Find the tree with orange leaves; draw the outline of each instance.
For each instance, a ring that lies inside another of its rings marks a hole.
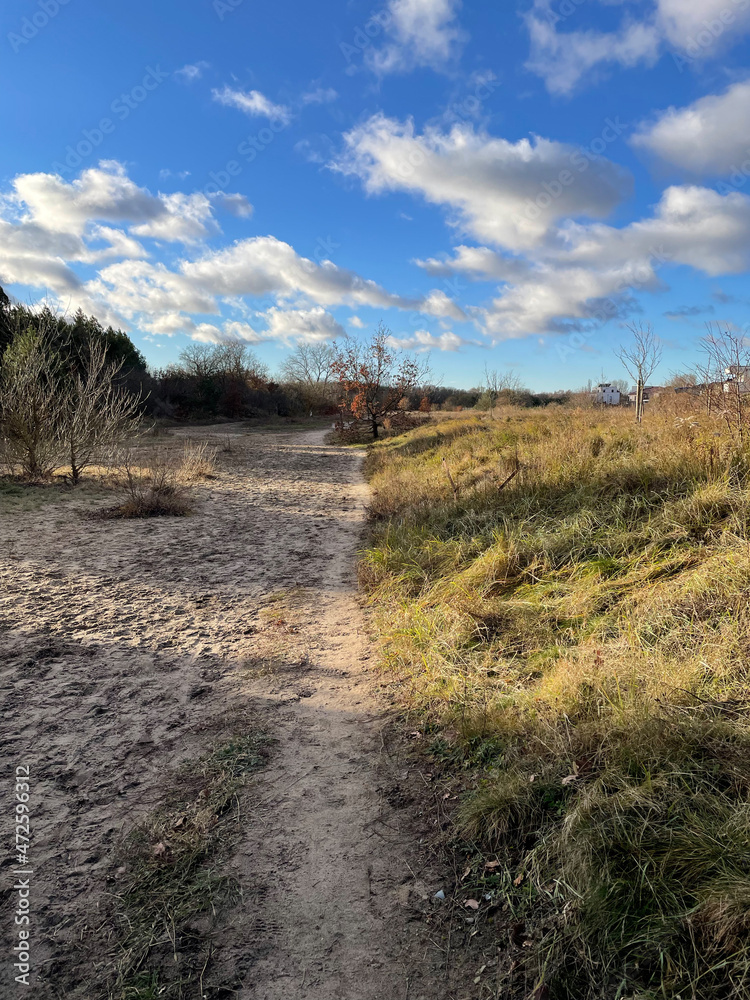
[[[406,355],[400,354],[393,345],[391,331],[381,323],[368,343],[347,339],[343,346],[337,346],[331,369],[341,388],[340,407],[342,411],[349,410],[355,418],[369,423],[374,439],[378,438],[379,427],[385,417],[398,410],[400,400],[424,383],[429,370],[427,364]]]

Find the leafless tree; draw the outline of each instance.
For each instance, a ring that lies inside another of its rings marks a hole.
[[[750,390],[750,349],[744,336],[718,324],[708,323],[707,334],[701,342],[706,358],[707,386],[712,395],[712,408],[718,408],[731,431],[737,435],[741,444],[744,440],[748,401]]]
[[[114,447],[137,431],[142,419],[140,409],[142,400],[117,384],[117,379],[122,367],[122,362],[108,362],[106,346],[98,341],[90,340],[85,346],[81,360],[81,366],[60,382],[59,436],[64,446],[67,461],[70,466],[72,483],[77,484],[84,470],[96,460],[103,457],[105,451]]]
[[[623,366],[636,384],[636,420],[641,423],[643,414],[644,402],[644,389],[660,362],[662,355],[661,344],[651,324],[639,322],[628,327],[633,337],[632,343],[628,346],[621,348],[617,355]]]
[[[292,385],[297,391],[306,407],[313,408],[331,400],[332,367],[336,354],[334,349],[329,343],[311,343],[300,343],[281,365],[280,373],[282,381]]]
[[[494,408],[497,404],[501,396],[506,396],[509,402],[513,401],[514,394],[521,391],[523,387],[521,380],[514,372],[508,370],[503,372],[490,370],[485,363],[485,390],[489,396],[489,408],[490,416],[494,418]]]
[[[179,356],[179,369],[185,374],[199,380],[215,378],[233,378],[245,381],[249,384],[267,380],[269,372],[253,353],[245,341],[235,340],[216,344],[190,344],[182,350]]]

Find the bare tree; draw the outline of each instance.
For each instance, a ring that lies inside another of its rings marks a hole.
[[[295,387],[306,408],[311,409],[331,400],[332,367],[336,354],[334,349],[329,343],[300,343],[281,365],[280,375],[283,381]]]
[[[244,341],[234,340],[216,344],[189,344],[179,354],[180,363],[178,368],[181,372],[198,380],[221,378],[236,378],[250,382],[267,380],[268,374],[266,367],[259,361]]]
[[[83,353],[80,367],[63,380],[60,388],[59,433],[71,471],[72,483],[77,484],[86,468],[103,455],[104,451],[115,446],[136,432],[141,422],[140,408],[142,400],[117,384],[117,378],[122,368],[123,362],[108,362],[106,346],[99,341],[89,340]]]
[[[13,471],[19,468],[26,479],[37,480],[48,478],[60,461],[62,443],[59,435],[61,402],[56,389],[60,371],[60,360],[53,347],[49,329],[41,320],[36,326],[20,327],[16,329],[11,343],[4,352],[0,372],[0,441],[4,463]]]
[[[512,402],[515,393],[520,392],[523,387],[521,380],[514,372],[508,370],[503,372],[491,371],[485,363],[485,391],[488,395],[490,417],[494,418],[494,409],[502,395],[507,396],[508,402]]]
[[[701,342],[706,356],[707,390],[710,394],[709,409],[718,408],[731,431],[737,435],[741,444],[744,440],[744,429],[747,418],[747,408],[750,391],[750,350],[743,335],[719,324],[708,323],[707,334]]]
[[[644,402],[644,389],[660,362],[662,355],[661,344],[651,324],[639,322],[628,327],[633,336],[633,340],[630,346],[621,348],[617,355],[626,370],[636,384],[636,420],[641,423],[643,414]]]

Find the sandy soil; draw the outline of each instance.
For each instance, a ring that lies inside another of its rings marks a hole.
[[[81,515],[102,499],[72,499],[0,517],[0,672],[3,696],[1,741],[8,795],[14,765],[29,764],[31,774],[32,882],[34,997],[95,996],[85,985],[92,971],[75,967],[77,947],[84,939],[95,962],[108,943],[97,940],[111,885],[114,852],[134,823],[164,801],[170,772],[206,751],[219,734],[259,725],[276,738],[269,764],[242,794],[240,827],[233,836],[229,866],[243,888],[243,897],[222,916],[205,996],[260,1000],[389,1000],[469,996],[449,986],[443,968],[444,948],[431,921],[441,877],[420,841],[430,825],[410,790],[421,782],[418,766],[384,748],[385,722],[355,589],[354,558],[363,523],[366,492],[357,452],[323,445],[323,431],[247,433],[231,427],[232,452],[219,455],[219,477],[201,486],[193,516],[142,521],[93,521]],[[13,858],[3,853],[3,952],[8,956]],[[0,995],[21,995],[7,958],[0,963]]]

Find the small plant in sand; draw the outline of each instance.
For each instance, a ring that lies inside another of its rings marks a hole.
[[[184,516],[190,513],[193,505],[190,487],[201,480],[215,477],[215,465],[216,449],[204,442],[187,442],[180,454],[163,449],[140,453],[132,448],[124,449],[112,469],[112,484],[122,498],[120,503],[101,512],[98,516],[110,518],[128,518],[162,516]]]

